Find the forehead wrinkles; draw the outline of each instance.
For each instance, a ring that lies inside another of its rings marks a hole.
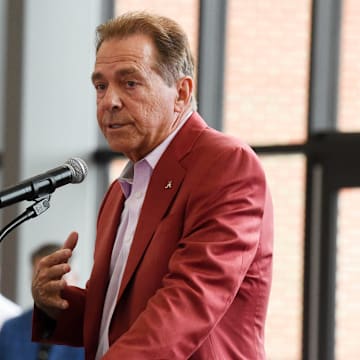
[[[110,57],[100,57],[96,62],[94,67],[94,71],[91,77],[93,81],[102,78],[109,71],[111,71],[118,76],[126,76],[132,74],[137,74],[142,77],[145,78],[151,77],[151,72],[153,71],[161,76],[155,62],[145,63],[134,58],[130,59],[119,56]]]
[[[101,55],[96,57],[96,61],[95,64],[111,64],[125,62],[140,63],[142,58],[136,56],[122,55],[117,55],[109,56]]]
[[[133,38],[131,39],[127,38],[122,40],[115,39],[104,42],[99,49],[96,55],[94,73],[102,73],[111,69],[118,71],[125,68],[129,69],[132,68],[135,72],[139,72],[145,76],[149,76],[151,71],[153,71],[162,77],[158,62],[157,53],[151,41],[149,42],[147,38]]]
[[[149,63],[150,64],[156,61],[156,51],[154,51],[152,44],[145,41],[144,40],[137,42],[130,39],[119,40],[113,39],[103,43],[96,55],[96,63],[105,63],[103,64],[125,61],[129,61]]]
[[[117,59],[111,58],[113,59],[106,59],[104,62],[101,58],[99,62],[96,62],[92,76],[92,80],[106,76],[108,76],[111,74],[117,77],[124,77],[132,74],[143,77],[147,77],[151,69],[151,65],[147,66],[147,65],[141,62],[135,61],[120,61]]]

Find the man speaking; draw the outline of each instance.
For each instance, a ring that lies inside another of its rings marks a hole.
[[[125,14],[97,27],[96,61],[91,80],[96,91],[98,124],[112,150],[126,155],[129,160],[124,170],[111,185],[99,210],[93,268],[85,289],[68,286],[62,276],[70,270],[68,262],[79,238],[76,232],[70,234],[62,249],[43,259],[33,279],[32,290],[34,301],[33,339],[37,341],[85,346],[86,359],[123,360],[187,359],[198,360],[265,360],[264,341],[264,328],[271,281],[273,224],[271,200],[264,173],[257,157],[251,149],[241,141],[210,128],[197,112],[194,94],[194,65],[185,33],[174,20],[144,12],[134,12]]]

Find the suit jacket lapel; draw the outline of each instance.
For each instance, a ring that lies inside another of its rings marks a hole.
[[[87,345],[95,355],[98,341],[102,311],[95,311],[92,309],[102,309],[104,302],[109,280],[109,270],[112,250],[124,203],[124,197],[118,182],[114,182],[109,190],[103,203],[104,207],[100,210],[97,228],[98,228],[93,271],[90,278],[87,296],[86,314],[85,315],[86,323],[84,327],[84,337],[87,341]]]
[[[180,161],[191,149],[192,145],[200,134],[203,129],[207,126],[197,113],[194,113],[175,137],[160,159],[151,177],[147,192],[140,215],[124,274],[118,296],[119,300],[142,257],[154,233],[156,228],[176,195],[179,188],[186,173],[186,169],[182,167]]]

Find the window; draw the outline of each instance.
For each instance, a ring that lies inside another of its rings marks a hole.
[[[278,145],[290,146],[297,144],[304,145],[307,139],[308,88],[311,27],[311,1],[293,2],[279,0],[272,2],[265,0],[253,1],[229,0],[227,14],[224,107],[223,131],[241,138],[254,147]],[[304,266],[305,186],[306,159],[302,151],[296,154],[285,152],[277,155],[267,154],[265,150],[260,156],[270,185],[274,204],[275,229],[273,281],[266,327],[266,351],[269,359],[300,359],[302,351],[303,279]]]
[[[354,207],[354,203],[359,203],[360,199],[360,192],[359,188],[346,188],[340,190],[338,201],[338,211],[337,249],[338,255],[336,277],[336,335],[335,337],[336,359],[355,359],[360,358],[360,352],[357,335],[360,331],[360,288],[359,284],[360,272],[359,262],[360,254],[360,246],[358,245],[360,236],[359,222],[360,218],[360,208]]]
[[[310,34],[311,6],[310,1],[293,1],[279,0],[270,2],[265,0],[254,1],[230,0],[228,4],[227,33],[226,40],[227,44],[225,66],[225,113],[223,131],[240,136],[247,142],[253,145],[276,144],[280,143],[291,144],[305,141],[307,128],[307,97],[309,69]]]
[[[359,131],[360,55],[360,3],[355,0],[329,3],[321,0],[292,1],[284,0],[267,1],[224,0],[226,11],[218,15],[219,21],[214,21],[214,4],[209,0],[172,2],[156,0],[142,1],[116,1],[117,14],[126,10],[147,9],[178,19],[188,32],[193,50],[206,39],[206,50],[225,44],[224,61],[220,58],[206,62],[197,61],[206,71],[199,70],[202,94],[208,115],[212,115],[216,107],[222,107],[219,123],[212,118],[210,124],[249,143],[260,156],[272,193],[275,217],[275,234],[273,282],[266,327],[266,352],[269,360],[306,360],[335,358],[340,360],[360,357],[355,335],[359,332],[359,300],[356,281],[360,273],[358,262],[359,247],[357,226],[360,215],[353,206],[359,196],[360,173],[354,162],[354,154],[360,153],[360,134],[351,132]],[[210,76],[217,72],[224,73],[223,88],[219,100],[203,90]],[[117,178],[124,164],[124,160],[113,160],[111,178]],[[205,36],[209,27],[218,27],[212,34],[223,36],[223,43]],[[199,20],[206,22],[205,30],[199,34]],[[334,44],[338,31],[340,41],[338,49]],[[203,60],[207,53],[201,50],[198,55]],[[221,15],[227,17],[224,25],[221,19]],[[337,63],[340,76],[337,80]],[[338,82],[338,88],[331,86]]]
[[[360,108],[360,103],[359,99],[360,93],[360,50],[360,2],[356,0],[348,0],[343,2],[342,15],[341,42],[339,84],[339,103],[338,130],[345,132],[349,132],[360,131],[360,122],[359,118]]]

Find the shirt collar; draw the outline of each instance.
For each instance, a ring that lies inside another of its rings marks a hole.
[[[148,154],[144,158],[138,161],[146,161],[150,167],[152,172],[153,171],[157,163],[164,152],[170,143],[188,119],[189,119],[193,112],[193,109],[186,114],[177,127],[173,132],[169,134],[167,138]],[[127,197],[130,193],[134,175],[134,163],[129,160],[126,165],[119,177],[119,181],[125,196]]]
[[[192,110],[186,114],[177,127],[173,132],[169,134],[167,138],[147,155],[146,154],[145,158],[153,170],[155,167],[161,156],[164,152],[175,136],[189,118],[193,112]]]

